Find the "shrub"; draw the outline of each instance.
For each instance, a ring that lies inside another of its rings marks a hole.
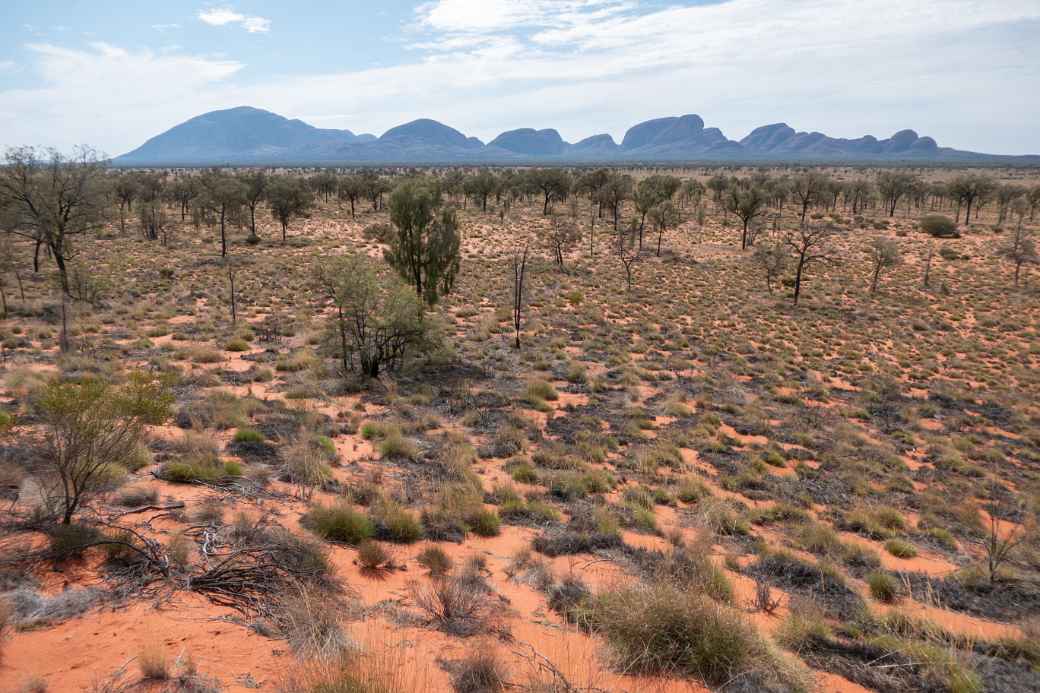
[[[238,428],[233,438],[234,443],[251,444],[260,443],[264,442],[264,435],[260,432],[251,428]]]
[[[380,442],[379,449],[380,453],[384,458],[393,459],[403,459],[412,460],[417,456],[419,451],[417,445],[411,440],[404,437],[400,430],[395,427],[389,430],[384,439]]]
[[[354,545],[360,544],[364,540],[372,537],[375,533],[375,527],[368,517],[343,502],[330,506],[316,505],[311,507],[302,519],[305,525],[324,539]]]
[[[485,649],[476,649],[457,665],[456,673],[453,678],[453,686],[456,693],[496,693],[505,690],[507,674],[503,665],[493,651]]]
[[[497,513],[492,510],[481,510],[481,511],[467,518],[467,522],[474,533],[480,536],[485,537],[497,536],[500,532],[500,519]]]
[[[669,581],[684,590],[696,589],[701,591],[714,600],[728,604],[733,603],[733,587],[725,571],[711,560],[711,546],[696,546],[691,549],[677,548],[654,569],[658,580]]]
[[[122,489],[116,499],[116,503],[122,506],[131,508],[153,504],[158,500],[158,490],[154,488],[146,486],[130,486],[132,487]]]
[[[363,569],[370,570],[377,570],[390,560],[390,554],[377,542],[366,538],[358,547],[358,562]]]
[[[551,401],[557,400],[559,396],[552,384],[543,380],[534,380],[529,383],[525,392],[529,398],[533,398]]]
[[[225,350],[231,352],[246,352],[250,349],[248,342],[240,338],[235,338],[228,341],[224,346]]]
[[[193,483],[197,481],[206,482],[216,481],[223,475],[224,469],[217,459],[197,459],[191,461],[169,462],[163,464],[159,472],[159,477],[172,483]]]
[[[885,549],[892,555],[898,558],[907,559],[917,556],[917,549],[910,543],[900,539],[891,539],[885,543]]]
[[[702,499],[711,495],[710,490],[703,481],[694,477],[684,477],[681,481],[675,496],[681,501],[685,503],[694,503]]]
[[[77,524],[64,524],[54,526],[48,529],[48,534],[50,545],[50,549],[55,560],[59,561],[82,557],[88,547],[103,538],[100,532],[92,526]]]
[[[955,222],[944,215],[933,214],[922,217],[920,221],[920,226],[921,230],[936,238],[959,238],[960,236]]]
[[[166,680],[169,676],[169,671],[167,658],[165,653],[161,646],[156,645],[145,648],[138,656],[138,665],[140,669],[142,677],[147,680],[159,681]]]
[[[49,495],[59,499],[58,511],[64,524],[69,524],[74,516],[93,496],[110,488],[112,470],[131,460],[144,434],[146,425],[160,425],[168,419],[173,398],[163,382],[142,374],[133,374],[123,384],[115,385],[96,379],[88,379],[78,382],[55,380],[44,386],[33,402],[44,428],[47,452],[44,458],[53,478],[65,480],[53,489],[47,489]]]
[[[513,480],[519,483],[532,484],[537,483],[539,478],[537,473],[531,465],[525,462],[522,462],[514,467],[511,474]]]
[[[867,575],[866,580],[873,597],[879,601],[886,603],[891,603],[897,600],[899,586],[897,580],[890,574],[879,571],[875,571]]]
[[[829,641],[833,634],[822,609],[809,598],[792,598],[788,614],[775,633],[775,639],[782,646],[793,651],[800,651],[816,643]]]
[[[274,610],[273,618],[281,635],[286,639],[294,653],[301,657],[325,658],[330,659],[342,654],[351,644],[341,627],[337,610],[330,607],[328,596],[321,590],[301,587],[288,595],[280,597]]]
[[[372,520],[376,528],[377,536],[382,539],[396,543],[411,544],[422,538],[423,534],[423,528],[418,518],[412,513],[401,507],[398,503],[391,501],[382,501],[373,508],[370,514]]]
[[[417,556],[416,561],[426,569],[432,577],[441,577],[449,573],[453,566],[452,560],[444,550],[436,546],[430,546],[425,549]]]
[[[774,650],[738,611],[714,601],[695,590],[683,590],[667,584],[657,584],[606,592],[593,599],[590,608],[590,625],[602,634],[615,654],[619,668],[629,672],[653,675],[676,675],[697,677],[712,686],[720,686],[736,678],[749,678],[770,684],[784,686],[791,690],[807,690],[809,679],[806,672]]]
[[[490,616],[486,587],[464,575],[437,578],[429,587],[412,582],[410,586],[412,599],[415,604],[437,628],[449,634],[461,637],[467,637],[485,630]]]

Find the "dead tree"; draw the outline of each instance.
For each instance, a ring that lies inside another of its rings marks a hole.
[[[803,224],[796,230],[788,233],[784,240],[785,244],[792,248],[796,257],[796,270],[793,299],[794,305],[798,304],[801,291],[801,286],[806,270],[813,264],[830,261],[830,239],[836,235],[836,229],[832,226],[824,224],[817,225]]]
[[[526,269],[529,247],[529,243],[525,243],[522,254],[518,253],[513,256],[513,321],[515,333],[515,348],[520,349],[521,322],[522,318],[524,284],[526,276]]]

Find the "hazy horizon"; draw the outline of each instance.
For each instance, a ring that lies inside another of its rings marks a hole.
[[[760,125],[783,121],[798,131],[819,131],[833,137],[887,136],[906,127],[936,139],[941,146],[997,154],[1040,154],[1040,131],[1031,120],[1039,108],[1040,4],[1018,0],[995,3],[955,0],[911,6],[894,0],[852,2],[743,0],[684,2],[621,0],[444,0],[383,3],[379,8],[331,7],[315,1],[221,3],[173,2],[154,8],[113,1],[102,7],[67,7],[56,0],[7,3],[0,33],[0,145],[37,144],[63,148],[85,142],[113,156],[128,152],[151,137],[202,113],[246,104],[318,126],[376,134],[416,118],[432,118],[487,142],[507,129],[555,127],[568,142],[606,132],[619,141],[628,127],[650,118],[695,113],[737,141]]]

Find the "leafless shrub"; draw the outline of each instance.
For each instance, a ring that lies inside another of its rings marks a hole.
[[[415,582],[410,584],[411,598],[416,607],[423,613],[430,624],[447,633],[461,637],[468,637],[487,630],[490,613],[487,593],[462,576],[451,576],[433,580],[428,586]]]

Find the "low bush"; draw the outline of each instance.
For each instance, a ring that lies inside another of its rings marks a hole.
[[[920,220],[920,226],[921,230],[935,238],[960,238],[955,221],[943,215],[933,214],[924,216]]]
[[[506,689],[507,671],[493,650],[480,648],[474,650],[463,660],[457,663],[452,682],[455,693],[498,693]]]
[[[809,690],[811,679],[804,667],[780,654],[763,639],[740,612],[708,598],[697,590],[683,590],[669,584],[656,584],[607,592],[594,598],[590,606],[589,624],[607,640],[621,670],[650,675],[693,676],[713,686],[720,686],[738,678],[761,682],[759,687],[776,686],[795,691]]]
[[[236,443],[246,444],[255,443],[262,443],[265,439],[263,433],[251,428],[238,428],[232,440]]]
[[[898,558],[907,559],[912,558],[917,556],[917,550],[913,545],[906,541],[899,539],[891,539],[885,543],[885,549],[892,555]]]
[[[302,519],[303,524],[324,539],[354,545],[372,537],[375,533],[375,527],[370,519],[365,515],[355,510],[346,503],[341,502],[331,506],[316,505],[311,507]]]
[[[382,567],[389,561],[391,557],[384,547],[379,542],[369,539],[365,539],[358,547],[358,562],[361,567],[366,570],[377,570]]]
[[[500,532],[501,521],[498,515],[495,511],[486,509],[466,518],[472,532],[483,537],[488,537],[497,536]]]
[[[103,538],[102,534],[95,527],[79,524],[59,524],[51,527],[47,530],[50,551],[54,559],[58,561],[81,558],[87,548]]]
[[[895,577],[887,573],[876,571],[867,575],[866,580],[872,596],[879,601],[886,603],[891,603],[897,601],[899,590],[899,584]]]
[[[376,536],[383,540],[405,544],[414,543],[423,537],[423,528],[421,523],[414,513],[407,510],[394,501],[385,500],[375,504],[370,512],[370,516],[376,529]]]
[[[453,563],[450,557],[444,550],[436,546],[430,546],[425,549],[416,557],[416,561],[425,568],[432,577],[441,577],[448,574],[453,567]]]

